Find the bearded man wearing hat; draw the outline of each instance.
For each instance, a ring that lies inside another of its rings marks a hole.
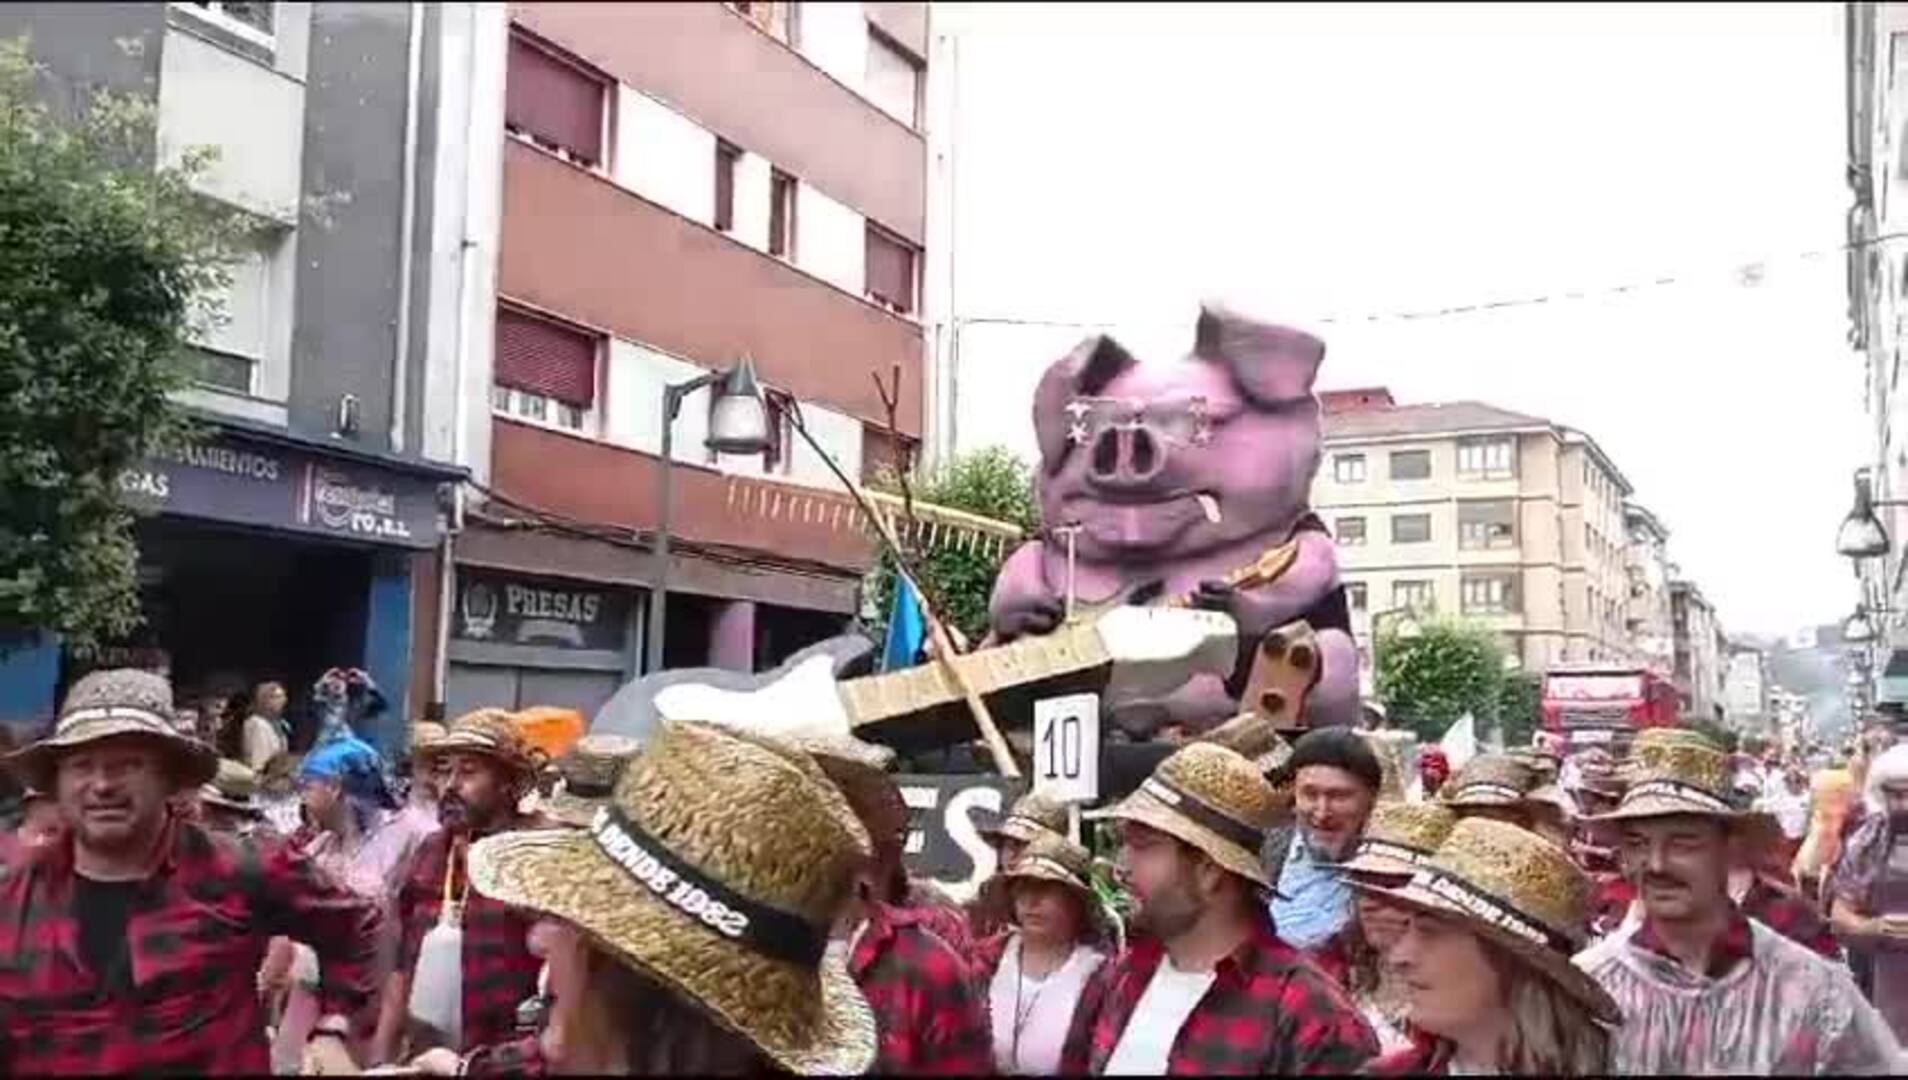
[[[1908,1066],[1886,1021],[1863,997],[1846,970],[1747,917],[1729,895],[1729,873],[1752,816],[1734,799],[1728,757],[1711,744],[1687,742],[1666,744],[1639,761],[1620,805],[1602,819],[1618,826],[1624,873],[1639,886],[1642,918],[1581,953],[1575,961],[1620,1004],[1626,1021],[1613,1042],[1612,1070],[1621,1074],[1890,1074]]]
[[[1269,882],[1277,887],[1270,908],[1281,938],[1300,949],[1323,944],[1344,925],[1351,912],[1353,893],[1337,866],[1353,854],[1386,779],[1383,765],[1367,739],[1351,728],[1329,727],[1310,730],[1297,740],[1285,769],[1293,778],[1296,822],[1269,834],[1263,852]]]
[[[213,780],[218,760],[212,749],[173,730],[171,689],[162,676],[123,669],[89,673],[70,689],[52,735],[6,758],[8,766],[28,784],[52,793],[70,826],[67,836],[0,872],[0,950],[0,1071],[11,1075],[93,1073],[266,1073],[269,1063],[265,1018],[255,981],[270,938],[283,934],[312,947],[322,964],[321,1020],[310,1049],[330,1067],[348,1066],[348,1018],[370,998],[378,911],[287,845],[216,833],[173,816],[170,797]]]
[[[1261,896],[1271,886],[1259,853],[1277,811],[1277,796],[1257,766],[1234,750],[1196,741],[1172,753],[1126,800],[1090,815],[1121,822],[1120,872],[1136,903],[1127,951],[1102,968],[1103,993],[1077,1016],[1060,1064],[1063,1074],[1130,1075],[1347,1073],[1358,1068],[1378,1050],[1372,1032],[1342,991],[1290,944],[1278,937]]]
[[[445,736],[415,748],[419,766],[438,769],[440,830],[419,842],[396,900],[402,935],[395,970],[390,978],[373,1053],[381,1063],[396,1058],[408,1018],[424,1037],[455,1050],[506,1042],[515,1035],[518,1006],[535,992],[541,962],[526,946],[529,917],[471,888],[464,860],[471,844],[482,838],[548,824],[519,813],[518,804],[531,789],[542,765],[508,712],[483,708],[456,719]]]

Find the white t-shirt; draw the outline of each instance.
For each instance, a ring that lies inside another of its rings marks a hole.
[[[1164,956],[1135,1007],[1119,1040],[1103,1071],[1103,1075],[1165,1075],[1173,1046],[1183,1025],[1217,977],[1214,970],[1186,972],[1175,968],[1169,955]]]

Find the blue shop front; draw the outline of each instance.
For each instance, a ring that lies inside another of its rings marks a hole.
[[[139,666],[169,674],[178,706],[207,710],[229,700],[229,714],[240,716],[251,687],[269,679],[288,687],[294,750],[308,743],[314,729],[307,700],[312,683],[329,667],[360,667],[373,675],[390,707],[360,733],[385,746],[402,745],[411,704],[405,700],[415,631],[412,608],[414,562],[440,542],[442,523],[440,488],[463,477],[462,469],[374,453],[267,429],[222,422],[215,433],[179,453],[148,459],[120,477],[126,500],[142,513],[136,529],[144,625],[84,660],[43,631],[19,635],[0,661],[0,716],[22,737],[44,731],[66,686],[90,668]]]

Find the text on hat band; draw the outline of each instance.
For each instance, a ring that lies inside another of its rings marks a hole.
[[[1524,799],[1524,793],[1517,788],[1507,785],[1483,781],[1464,784],[1452,797],[1453,803],[1475,795],[1485,795],[1501,797],[1511,801],[1518,801]]]
[[[1489,894],[1437,869],[1421,869],[1413,877],[1412,884],[1456,905],[1468,913],[1491,925],[1531,942],[1567,956],[1575,952],[1575,946],[1567,936],[1552,930],[1508,906]]]
[[[808,967],[818,966],[827,945],[822,933],[803,918],[745,897],[676,855],[636,825],[616,806],[599,807],[589,832],[601,850],[624,871],[669,906],[697,920],[724,937],[737,941],[759,954]]]
[[[1367,838],[1361,842],[1356,854],[1360,857],[1369,855],[1392,859],[1415,866],[1427,863],[1429,859],[1429,852],[1403,844],[1383,840]]]
[[[1257,852],[1263,843],[1263,831],[1233,818],[1227,815],[1162,777],[1155,774],[1142,783],[1141,790],[1171,807],[1187,819],[1252,852]]]
[[[1733,804],[1700,788],[1671,779],[1654,779],[1632,784],[1621,805],[1627,806],[1634,800],[1651,795],[1665,796],[1681,801],[1689,802],[1722,813],[1734,813],[1736,808]]]
[[[161,729],[167,734],[172,734],[172,728],[169,723],[148,710],[127,706],[103,706],[74,709],[60,718],[56,731],[87,722],[118,719],[133,720],[145,725]]]

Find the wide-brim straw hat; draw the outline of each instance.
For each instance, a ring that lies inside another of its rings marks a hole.
[[[469,852],[470,882],[479,892],[503,903],[560,918],[578,927],[609,953],[668,987],[756,1046],[777,1065],[800,1075],[849,1075],[870,1070],[876,1052],[876,1021],[839,952],[825,947],[833,923],[847,898],[853,870],[870,852],[867,834],[841,794],[808,756],[764,739],[712,725],[666,720],[652,733],[590,828],[509,832],[482,839]]]
[[[549,795],[541,800],[541,811],[547,816],[570,827],[587,828],[592,823],[598,809],[609,802],[620,774],[641,748],[640,741],[631,737],[609,734],[589,734],[580,739],[555,763],[560,779]]]
[[[1283,768],[1291,759],[1294,749],[1269,719],[1260,713],[1248,710],[1199,735],[1197,741],[1209,742],[1234,750],[1250,760],[1268,776]]]
[[[1209,743],[1193,742],[1169,755],[1142,784],[1117,804],[1082,815],[1088,818],[1138,822],[1166,833],[1199,850],[1224,869],[1266,889],[1273,889],[1260,856],[1266,833],[1278,819],[1277,793],[1254,764],[1236,751]]]
[[[1598,982],[1571,961],[1583,944],[1591,883],[1566,852],[1531,832],[1493,819],[1461,819],[1428,861],[1405,884],[1389,887],[1352,879],[1354,887],[1390,902],[1463,921],[1473,931],[1502,948],[1589,1009],[1594,1018],[1606,1024],[1621,1024],[1623,1014],[1614,999]]]
[[[1633,767],[1629,772],[1629,783],[1617,808],[1587,820],[1609,822],[1692,815],[1711,817],[1748,827],[1759,823],[1754,820],[1763,816],[1743,805],[1732,788],[1733,772],[1728,756],[1709,741],[1691,733],[1689,738],[1657,741],[1646,746],[1640,755],[1633,746]]]
[[[161,676],[138,669],[113,669],[92,672],[78,680],[69,691],[52,734],[1,759],[27,786],[51,791],[58,760],[73,749],[109,738],[138,737],[152,744],[166,756],[182,789],[196,788],[211,781],[217,773],[218,755],[210,746],[178,732],[172,723],[173,705],[170,684]]]
[[[410,737],[410,746],[414,753],[421,748],[429,745],[442,738],[449,732],[443,724],[433,721],[417,721],[411,726]]]
[[[1344,873],[1377,877],[1408,878],[1426,862],[1459,820],[1452,809],[1430,802],[1387,801],[1374,807],[1352,858],[1339,867]]]
[[[1536,785],[1537,776],[1528,763],[1507,753],[1481,755],[1467,763],[1441,785],[1437,798],[1445,805],[1457,809],[1485,807],[1514,807],[1523,803],[1527,795]]]
[[[1017,858],[981,885],[983,894],[1010,896],[1014,882],[1032,880],[1053,882],[1064,886],[1080,900],[1090,930],[1101,933],[1110,930],[1106,909],[1089,881],[1094,857],[1085,847],[1061,835],[1048,832],[1035,837]]]
[[[244,764],[230,759],[218,760],[214,779],[200,788],[200,802],[250,816],[263,817],[263,809],[256,800],[259,781],[256,773]]]
[[[1069,826],[1069,805],[1044,792],[1029,792],[1015,800],[1005,815],[994,821],[976,825],[976,832],[989,843],[999,844],[1003,838],[1029,845],[1041,836],[1065,836]]]
[[[414,747],[414,757],[425,760],[432,760],[453,752],[473,754],[493,760],[520,777],[534,777],[544,763],[541,755],[530,745],[509,712],[485,707],[458,717],[443,736]]]

